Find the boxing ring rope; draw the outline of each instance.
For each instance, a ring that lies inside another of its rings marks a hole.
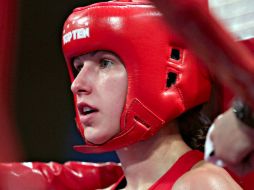
[[[15,67],[15,59],[17,36],[17,2],[14,0],[0,0],[0,131],[1,129],[0,136],[0,161],[10,161],[19,160],[21,157],[21,152],[18,143],[17,135],[14,127],[15,123],[12,108],[13,96],[14,76],[13,78]]]

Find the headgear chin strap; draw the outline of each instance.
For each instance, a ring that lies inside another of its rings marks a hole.
[[[76,150],[87,153],[97,153],[115,150],[149,138],[158,132],[160,128],[189,109],[205,102],[209,99],[211,88],[209,75],[206,70],[199,65],[195,57],[185,47],[183,41],[168,28],[161,15],[152,4],[144,3],[119,2],[103,2],[75,9],[65,23],[63,33],[62,43],[64,55],[67,63],[71,80],[74,80],[71,64],[75,57],[95,51],[102,50],[110,51],[119,56],[125,66],[128,76],[128,89],[125,106],[121,116],[121,132],[106,142],[100,145],[96,145],[88,143],[86,145],[76,146]],[[77,115],[77,125],[84,139],[84,130]],[[74,95],[74,101],[76,106],[76,99]]]

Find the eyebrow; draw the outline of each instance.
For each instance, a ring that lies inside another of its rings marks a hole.
[[[90,53],[89,54],[93,57],[100,51],[97,50],[98,51],[94,51]]]
[[[99,50],[88,53],[90,55],[93,57],[100,51],[97,51]],[[80,57],[83,55],[79,56],[73,59],[73,64],[75,61],[76,60],[80,62],[82,62],[80,59]],[[84,55],[86,55],[85,53]]]

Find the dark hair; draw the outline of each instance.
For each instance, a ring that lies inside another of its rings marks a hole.
[[[208,103],[194,107],[177,118],[178,126],[181,135],[186,144],[192,148],[192,149],[196,149],[202,151],[204,151],[204,145],[206,137],[208,130],[216,116],[218,116],[222,111],[222,106],[221,91],[220,87],[221,88],[222,87],[215,83],[212,86],[212,90],[211,97]]]
[[[204,145],[207,132],[212,123],[211,119],[209,117],[202,113],[201,108],[202,110],[202,106],[198,106],[188,111],[183,114],[177,119],[178,125],[179,130],[185,143],[193,149],[198,149],[196,150],[204,151]]]

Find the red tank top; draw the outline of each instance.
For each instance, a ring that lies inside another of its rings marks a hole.
[[[161,190],[171,189],[172,187],[179,177],[180,177],[192,168],[195,164],[203,159],[203,153],[199,151],[195,150],[191,150],[180,157],[170,169],[159,179],[148,189],[151,190]],[[123,187],[120,187],[122,182],[123,184],[125,179],[123,175],[117,183],[113,186],[111,190],[117,190]]]

